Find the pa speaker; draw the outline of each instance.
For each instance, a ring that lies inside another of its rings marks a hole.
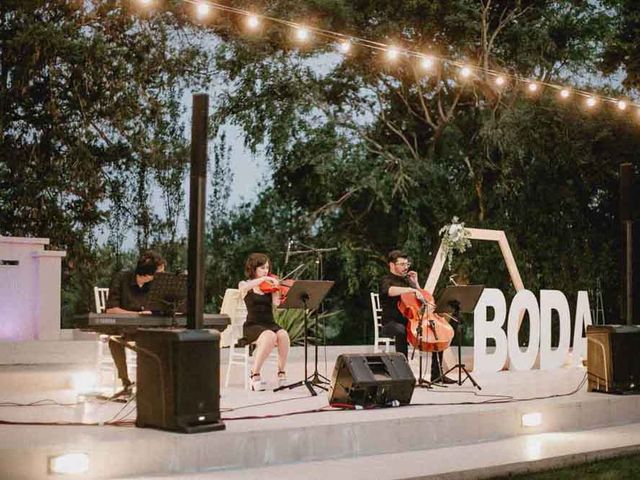
[[[329,404],[346,404],[362,406],[382,406],[396,404],[404,405],[410,403],[416,380],[405,356],[401,353],[379,354],[343,354],[338,357],[334,368],[329,393]]]
[[[601,326],[587,326],[587,333],[588,348],[587,355],[588,391],[598,391],[610,393],[640,393],[640,344],[640,326],[614,325],[605,325]]]
[[[634,167],[631,163],[624,163],[619,166],[620,188],[620,221],[632,221],[640,218],[640,209],[638,204],[640,200],[640,187]]]
[[[219,404],[220,400],[220,364],[219,333],[204,330],[141,329],[136,334],[135,339],[137,347],[137,426],[192,433],[224,429],[224,425],[221,421]]]

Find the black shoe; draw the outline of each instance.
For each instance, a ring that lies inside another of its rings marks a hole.
[[[457,381],[450,378],[446,376],[445,376],[439,380],[439,383],[446,384],[457,384]]]

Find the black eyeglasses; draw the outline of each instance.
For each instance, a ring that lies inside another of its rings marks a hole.
[[[395,262],[395,266],[396,265],[400,267],[409,267],[411,266],[411,262],[407,261],[402,261],[400,262]]]

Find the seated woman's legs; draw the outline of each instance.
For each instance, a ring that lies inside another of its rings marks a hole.
[[[281,329],[276,332],[276,340],[278,351],[278,372],[285,372],[288,355],[290,347],[290,340],[287,330]]]
[[[266,360],[275,346],[276,344],[276,333],[270,330],[265,330],[260,335],[256,341],[256,348],[254,354],[254,361],[252,370],[252,374],[259,375],[263,365]]]

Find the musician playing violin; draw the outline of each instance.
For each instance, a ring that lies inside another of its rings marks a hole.
[[[409,270],[411,264],[407,254],[399,250],[393,250],[387,255],[389,274],[383,277],[379,289],[380,304],[382,309],[382,334],[395,339],[395,348],[397,352],[402,353],[408,358],[407,324],[407,320],[401,313],[397,305],[399,297],[407,292],[420,295],[417,272]],[[433,352],[431,368],[431,378],[436,379],[441,376],[442,352]],[[445,377],[440,380],[444,383],[455,383],[454,380]],[[426,308],[433,308],[431,305]]]
[[[251,372],[251,382],[252,390],[265,390],[265,383],[262,379],[261,374],[262,366],[274,348],[278,348],[278,386],[286,385],[286,364],[290,346],[289,333],[274,321],[273,306],[279,306],[281,299],[280,291],[277,287],[281,284],[277,278],[269,274],[270,268],[270,262],[268,257],[261,253],[253,253],[246,259],[245,270],[246,280],[240,282],[238,287],[247,308],[247,319],[243,326],[243,335],[247,342],[256,344],[253,366]]]

